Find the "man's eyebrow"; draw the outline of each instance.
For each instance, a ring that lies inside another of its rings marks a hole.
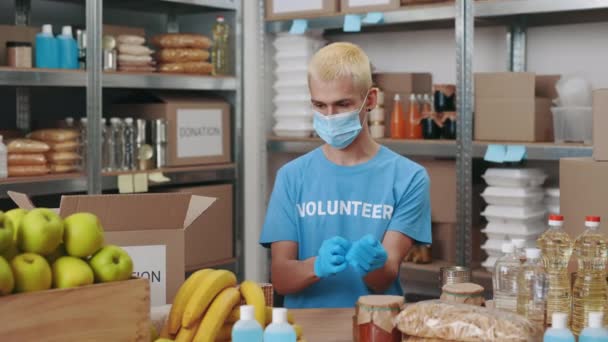
[[[348,101],[354,101],[350,98],[343,98],[345,99],[340,99],[335,101],[329,104],[336,104]],[[326,104],[325,102],[319,100],[313,99],[311,99],[311,102],[317,103],[321,103]]]

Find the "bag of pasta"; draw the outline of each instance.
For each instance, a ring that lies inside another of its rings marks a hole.
[[[407,306],[394,320],[395,325],[400,331],[409,336],[467,342],[485,342],[489,341],[502,342],[525,342],[540,341],[543,333],[538,327],[523,317],[518,315],[471,305],[448,303],[435,300],[421,302]]]

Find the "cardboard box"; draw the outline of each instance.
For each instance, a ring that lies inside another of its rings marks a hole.
[[[121,246],[129,253],[134,263],[134,276],[150,279],[151,304],[155,306],[171,303],[177,291],[185,279],[185,255],[184,251],[186,231],[196,219],[204,213],[214,202],[215,198],[174,193],[163,194],[113,195],[96,195],[62,196],[59,211],[60,216],[64,218],[76,212],[91,212],[99,217],[105,232],[105,243]],[[9,195],[18,206],[25,209],[30,209],[34,206],[26,195],[10,192]]]
[[[593,151],[593,158],[597,161],[608,161],[608,89],[598,89],[593,92],[593,140],[594,144]]]
[[[375,85],[381,89],[384,93],[384,106],[386,129],[385,134],[388,138],[390,134],[389,124],[394,104],[394,98],[397,93],[401,96],[401,100],[403,109],[406,113],[410,104],[409,98],[412,93],[417,94],[432,94],[432,75],[429,73],[375,73],[373,77]]]
[[[187,188],[171,189],[171,192],[189,193],[196,195],[211,197],[217,199],[213,206],[208,209],[205,214],[197,218],[186,231],[185,238],[185,259],[186,271],[191,271],[211,266],[224,264],[234,257],[233,220],[233,186],[229,184],[224,185],[204,186]]]
[[[433,260],[440,260],[452,263],[456,263],[456,250],[457,228],[456,223],[433,223],[432,230],[432,236],[433,240],[431,248]],[[472,261],[473,265],[479,265],[482,257],[481,254],[481,228],[475,225],[472,229],[471,234]]]
[[[432,221],[439,223],[456,223],[456,162],[452,160],[416,159],[415,161],[421,165],[426,169],[430,179],[431,185],[430,189],[431,195]]]
[[[315,18],[321,16],[329,16],[338,14],[339,10],[340,0],[322,0],[304,1],[282,0],[265,0],[266,20],[283,20],[296,19]]]
[[[514,73],[510,72],[502,72],[498,73],[475,73],[475,112],[474,116],[475,130],[475,140],[522,142],[546,142],[553,141],[553,122],[551,110],[552,100],[557,97],[555,85],[561,76],[538,76],[533,73],[525,72]]]
[[[0,298],[0,319],[5,323],[0,325],[0,335],[3,341],[35,342],[40,341],[148,341],[150,337],[150,295],[149,282],[144,279],[134,279],[130,280],[93,285],[67,289],[58,289],[5,296]]]
[[[382,11],[388,11],[397,9],[401,6],[400,0],[341,0],[341,6],[340,8],[342,13],[364,13]]]
[[[231,121],[229,104],[221,100],[205,99],[190,96],[176,95],[158,95],[139,103],[112,105],[112,115],[125,116],[136,116],[147,119],[163,119],[167,121],[167,167],[225,163],[231,162]]]
[[[595,161],[591,158],[565,158],[560,160],[560,206],[561,214],[564,215],[564,228],[573,240],[580,235],[585,229],[584,223],[586,216],[600,216],[604,222],[608,217],[608,182],[606,182],[606,175],[608,175],[608,162],[599,162]],[[605,222],[600,225],[600,232],[607,237],[608,234],[608,226]],[[570,264],[569,270],[574,272],[577,268],[575,258],[573,257]]]

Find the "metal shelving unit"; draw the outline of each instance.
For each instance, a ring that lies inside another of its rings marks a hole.
[[[405,7],[398,10],[384,13],[384,22],[377,24],[362,24],[362,32],[381,32],[398,30],[444,28],[452,26],[455,30],[457,57],[458,138],[455,143],[421,141],[421,142],[385,140],[380,141],[399,153],[410,156],[449,157],[457,159],[457,203],[458,207],[457,242],[457,259],[459,264],[471,265],[472,195],[472,174],[474,158],[483,158],[490,142],[477,142],[472,140],[474,95],[472,89],[472,70],[474,26],[505,26],[508,46],[509,60],[508,69],[512,71],[526,71],[526,29],[535,26],[608,21],[608,0],[494,0],[480,1],[456,0],[455,3]],[[528,160],[556,161],[565,157],[587,157],[592,155],[592,147],[576,144],[532,143],[528,144],[497,142],[502,145],[526,145]],[[266,142],[267,152],[305,153],[319,146],[321,140],[312,138],[294,139],[269,136]],[[260,33],[259,46],[267,62],[269,41],[273,34],[288,31],[292,21],[266,21],[264,31]],[[321,29],[330,34],[340,32],[344,21],[344,15],[309,18],[309,29]],[[272,113],[272,102],[266,99],[264,112]],[[265,83],[266,96],[272,93],[271,87]],[[264,1],[259,0],[259,5],[263,17]],[[478,272],[479,278],[487,278],[483,272]],[[438,272],[438,267],[431,266],[433,272]],[[266,62],[266,67],[272,64]]]

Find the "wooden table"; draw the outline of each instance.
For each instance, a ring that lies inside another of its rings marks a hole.
[[[289,311],[293,313],[296,323],[303,327],[303,335],[307,342],[352,342],[352,332],[353,322],[352,318],[355,312],[354,308],[350,309],[290,309]]]

